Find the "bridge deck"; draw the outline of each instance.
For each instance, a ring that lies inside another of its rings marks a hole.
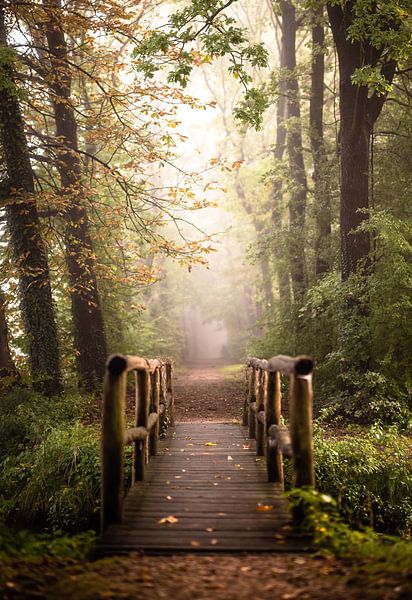
[[[120,525],[111,526],[101,538],[98,548],[98,555],[116,554],[142,550],[155,553],[169,553],[177,551],[229,552],[238,551],[305,551],[306,541],[293,533],[286,500],[278,484],[267,483],[264,459],[256,458],[245,428],[235,424],[207,423],[177,424],[160,444],[158,456],[151,458],[146,481],[133,487],[125,501],[124,522]]]

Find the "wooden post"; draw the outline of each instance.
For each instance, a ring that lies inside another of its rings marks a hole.
[[[269,372],[267,379],[267,391],[265,396],[266,402],[265,414],[266,416],[266,432],[267,434],[271,425],[279,425],[281,420],[281,381],[279,372]],[[279,448],[271,446],[268,438],[267,449],[267,466],[268,480],[271,482],[279,482],[284,488],[284,479],[282,454]]]
[[[175,401],[174,394],[174,370],[173,363],[171,362],[167,364],[167,390],[170,395],[169,413],[170,423],[171,427],[175,425],[174,406]]]
[[[248,405],[249,395],[249,377],[250,367],[246,366],[245,371],[245,395],[243,407],[242,418],[242,425],[247,427],[248,423],[249,409]]]
[[[249,384],[248,407],[249,438],[254,439],[256,435],[256,421],[255,414],[250,405],[256,401],[256,371],[254,367],[251,367],[250,373]]]
[[[315,486],[315,479],[313,455],[312,412],[312,403],[313,399],[312,390],[312,374],[307,375],[291,374],[290,379],[290,430],[292,443],[293,457],[293,487],[311,486]]]
[[[125,404],[127,372],[127,360],[121,356],[112,356],[108,361],[103,386],[103,410],[102,433],[101,468],[101,527],[103,531],[110,525],[114,523],[120,523],[122,519],[123,489],[124,477],[124,444],[125,422]]]
[[[165,423],[167,418],[167,397],[166,380],[167,376],[166,371],[166,365],[163,364],[160,369],[160,398],[159,403],[164,405],[164,411],[159,416],[159,434],[164,432]]]
[[[136,371],[137,392],[136,415],[136,427],[147,427],[147,421],[150,403],[150,373],[146,370]],[[144,480],[146,462],[147,448],[147,437],[146,439],[135,443],[133,462],[133,482]]]
[[[153,384],[151,401],[150,412],[154,412],[159,414],[160,394],[160,368],[156,368],[152,378]],[[155,456],[158,450],[159,430],[159,419],[157,419],[156,423],[153,427],[150,433],[149,438],[149,456]]]
[[[266,372],[262,369],[258,369],[257,379],[256,410],[255,416],[256,418],[256,452],[257,456],[265,456],[265,420],[261,421],[258,417],[260,412],[265,410],[265,394]]]

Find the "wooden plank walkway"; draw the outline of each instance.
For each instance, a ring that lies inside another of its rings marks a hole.
[[[135,485],[126,498],[123,524],[110,526],[100,540],[97,550],[97,555],[120,554],[141,550],[153,553],[171,553],[179,551],[223,552],[270,551],[280,552],[307,551],[307,541],[293,532],[286,500],[278,484],[267,482],[264,458],[255,457],[254,443],[247,439],[247,429],[235,424],[207,423],[177,424],[160,444],[158,456],[151,459],[146,482]]]

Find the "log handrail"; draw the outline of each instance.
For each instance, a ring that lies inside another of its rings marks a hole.
[[[124,491],[124,450],[126,445],[133,445],[132,483],[144,480],[146,465],[151,457],[157,454],[159,436],[166,426],[174,424],[174,402],[173,367],[174,363],[172,359],[148,359],[136,356],[115,354],[108,357],[106,365],[106,372],[103,384],[103,409],[102,432],[101,469],[101,527],[103,532],[109,525],[122,522]],[[127,374],[134,370],[135,386],[135,423],[133,427],[126,430],[126,398]]]
[[[245,401],[243,411],[243,425],[249,427],[249,437],[256,439],[256,455],[266,457],[268,479],[272,482],[278,482],[284,487],[283,456],[292,458],[293,468],[293,487],[314,486],[315,480],[313,454],[312,413],[312,382],[313,360],[308,356],[291,357],[280,355],[266,360],[251,358],[247,359],[245,376],[246,386]],[[281,424],[281,374],[289,375],[289,428]]]

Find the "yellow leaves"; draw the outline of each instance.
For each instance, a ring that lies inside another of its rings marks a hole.
[[[172,525],[178,522],[178,520],[174,515],[170,515],[165,517],[164,517],[159,520],[158,523],[161,525],[167,524],[168,525]]]
[[[208,442],[203,445],[210,447],[217,446],[217,444],[213,442]]]

